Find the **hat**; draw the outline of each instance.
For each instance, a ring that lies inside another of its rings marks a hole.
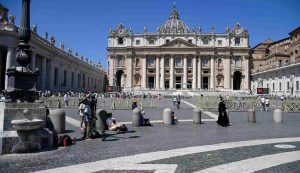
[[[145,111],[142,111],[141,114],[145,114]]]

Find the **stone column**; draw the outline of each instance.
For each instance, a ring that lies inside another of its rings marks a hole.
[[[54,75],[55,72],[53,71],[55,71],[53,63],[53,61],[51,58],[50,63],[50,76],[49,74],[50,78],[49,85],[50,83],[49,88],[49,90],[53,91],[51,90],[53,90],[55,81],[54,80],[55,76],[54,78],[55,73]]]
[[[127,88],[128,89],[132,89],[132,72],[133,74],[132,69],[133,71],[132,64],[132,56],[128,55],[125,55],[125,59],[127,60],[127,68],[126,66],[127,70],[127,80],[125,88],[126,86]]]
[[[162,55],[161,60],[161,65],[160,63],[161,67],[161,71],[160,74],[161,72],[161,77],[160,82],[161,80],[160,84],[160,88],[163,89],[165,89],[165,65],[164,58]]]
[[[169,88],[172,89],[174,89],[174,55],[171,55],[170,64],[170,83],[169,81],[170,85]]]
[[[224,67],[223,65],[224,69],[224,88],[227,89],[231,89],[231,61],[230,56],[225,58]]]
[[[46,71],[47,69],[46,64],[46,60],[47,60],[44,56],[42,59],[42,67],[41,72],[42,70],[41,83],[41,90],[45,90],[46,86]]]
[[[187,55],[184,55],[183,68],[183,74],[184,72],[183,77],[183,81],[184,85],[183,83],[183,89],[186,89],[187,87]]]
[[[144,89],[148,88],[146,87],[147,85],[147,58],[145,55],[143,58],[143,64],[142,77],[142,81],[141,85],[142,83],[142,88]]]
[[[12,47],[7,47],[7,51],[6,64],[6,68],[5,72],[10,68],[13,66],[14,56],[13,58],[14,52],[14,48]],[[5,76],[5,89],[9,88],[8,87],[8,78],[6,74]]]
[[[201,89],[202,88],[201,84],[202,86],[202,61],[201,56],[199,56],[198,61],[198,81],[197,79],[198,83],[198,89]]]
[[[243,59],[244,63],[242,64],[244,65],[243,68],[244,70],[245,68],[244,73],[245,76],[244,80],[244,82],[245,80],[244,85],[242,89],[249,90],[249,74],[250,76],[249,70],[250,66],[249,68],[249,60],[248,56],[244,56]],[[271,86],[272,85],[268,86],[271,87]]]
[[[215,89],[215,66],[214,55],[212,55],[211,58],[211,70],[210,85],[210,89]]]
[[[195,90],[197,89],[197,61],[196,56],[195,54],[192,61],[193,65],[193,78],[192,85],[192,89]]]
[[[155,84],[156,87],[154,87],[158,90],[160,85],[158,84],[160,83],[159,76],[160,73],[159,72],[160,69],[159,56],[156,56],[156,72],[155,70],[156,74],[155,82],[156,86]]]
[[[34,52],[32,52],[31,57],[31,70],[34,71],[35,71],[36,65],[36,53]]]

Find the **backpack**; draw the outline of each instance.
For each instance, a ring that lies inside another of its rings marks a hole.
[[[58,140],[58,146],[64,146],[64,147],[72,145],[72,140],[70,136],[68,135],[62,135],[64,136],[60,136]]]

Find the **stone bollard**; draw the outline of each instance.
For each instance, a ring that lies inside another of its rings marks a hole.
[[[283,122],[282,111],[282,110],[277,108],[277,109],[274,110],[273,115],[273,119],[274,123],[282,123]]]
[[[106,119],[107,121],[107,111],[106,111],[102,109],[97,109],[96,112],[96,119],[97,117],[96,124],[96,129],[99,130],[104,131],[102,130],[107,130]]]
[[[63,109],[52,109],[54,110],[50,110],[49,117],[53,124],[54,128],[57,132],[59,134],[63,133],[65,132],[66,120],[66,115]]]
[[[172,125],[172,121],[171,112],[172,112],[170,108],[165,108],[163,111],[163,124],[166,125]]]
[[[195,108],[193,111],[193,123],[196,124],[202,124],[201,119],[201,110],[199,108]]]
[[[134,127],[138,127],[142,126],[142,120],[141,109],[137,107],[138,108],[135,108],[132,112],[132,126]]]
[[[251,123],[255,123],[256,122],[256,118],[255,111],[254,109],[249,109],[247,113],[248,115],[248,122]]]

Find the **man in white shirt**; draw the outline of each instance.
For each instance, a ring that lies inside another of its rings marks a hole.
[[[106,123],[107,125],[109,130],[114,131],[118,130],[122,131],[126,131],[127,129],[127,128],[124,124],[116,123],[115,119],[112,118],[112,113],[109,113],[107,114],[108,118],[106,119]]]

